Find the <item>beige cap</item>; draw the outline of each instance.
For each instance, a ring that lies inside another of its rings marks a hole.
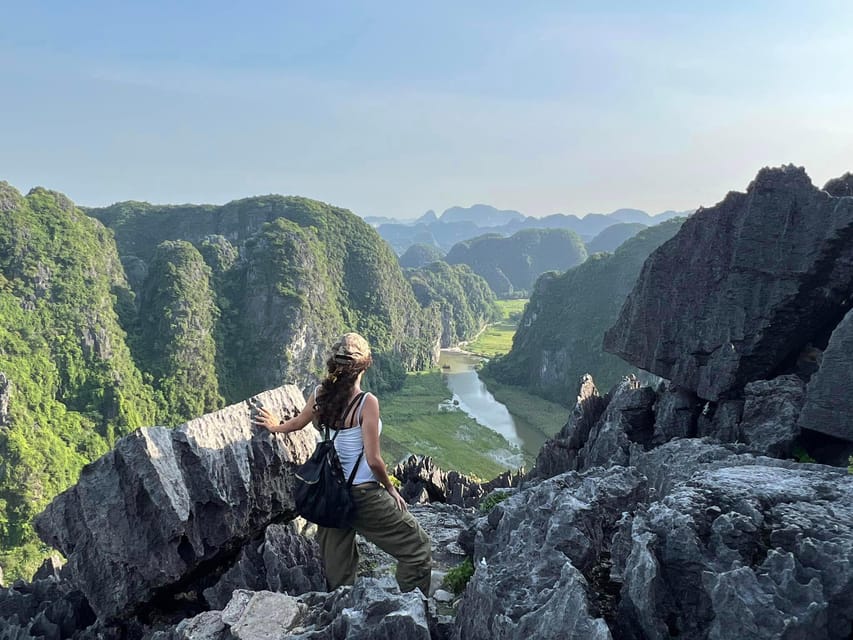
[[[333,347],[333,356],[336,362],[343,363],[363,361],[370,357],[371,353],[369,345],[365,338],[357,333],[351,332],[343,335]]]

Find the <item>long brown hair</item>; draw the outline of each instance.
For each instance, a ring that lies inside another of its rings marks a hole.
[[[334,354],[327,361],[327,375],[322,382],[315,399],[314,409],[317,416],[319,425],[324,425],[334,429],[344,425],[339,422],[344,418],[343,414],[351,398],[353,389],[360,373],[368,368],[372,363],[372,357],[368,354],[364,359],[345,362],[336,361]]]

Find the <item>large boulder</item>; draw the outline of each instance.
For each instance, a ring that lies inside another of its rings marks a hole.
[[[805,404],[799,417],[799,427],[853,442],[853,311],[849,311],[832,333],[827,348],[823,354],[820,367],[808,383]]]
[[[772,378],[789,365],[792,370],[799,354],[811,345],[825,342],[827,331],[842,319],[853,283],[853,200],[816,188],[801,167],[762,168],[745,193],[731,192],[717,206],[697,211],[675,236],[650,255],[615,324],[605,335],[605,349],[712,402],[738,392],[750,381]]]
[[[430,640],[431,634],[422,595],[418,592],[401,593],[391,582],[362,577],[351,587],[342,587],[331,593],[310,592],[297,597],[276,592],[237,590],[224,610],[206,612],[182,622],[169,632],[162,632],[152,635],[152,640],[268,640],[272,638],[288,638],[297,640]]]
[[[756,465],[700,471],[669,494],[623,523],[622,538],[630,537],[630,545],[614,545],[614,574],[624,579],[617,629],[621,638],[659,640],[677,637],[685,640],[746,638],[771,639],[848,640],[853,629],[853,479],[840,469],[810,465],[799,469]]]
[[[550,478],[517,493],[500,503],[477,523],[473,552],[475,571],[467,587],[456,618],[458,636],[461,640],[526,638],[603,640],[611,637],[597,593],[590,583],[603,556],[608,549],[612,533],[621,514],[643,499],[646,480],[632,469],[614,467],[581,474],[570,472]]]
[[[295,514],[292,496],[293,467],[307,459],[313,449],[313,435],[307,430],[285,436],[251,426],[246,404],[237,404],[193,420],[177,428],[154,427],[141,429],[118,441],[114,450],[84,468],[77,484],[57,497],[34,522],[40,538],[66,555],[72,583],[83,592],[99,618],[104,620],[129,614],[156,596],[177,592],[200,573],[233,556],[243,544],[275,520],[292,518]],[[305,402],[297,387],[285,386],[258,395],[263,404],[282,416],[295,413]]]

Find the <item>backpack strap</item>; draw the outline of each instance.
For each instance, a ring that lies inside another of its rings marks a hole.
[[[354,397],[344,412],[343,417],[344,423],[356,405],[367,393],[363,392]],[[336,429],[334,435],[331,439],[333,442],[342,429]],[[328,429],[328,426],[325,427]]]
[[[356,420],[357,424],[362,425],[362,414],[365,403],[368,395],[370,395],[368,391],[368,393],[364,393],[361,401],[357,410],[356,416]]]

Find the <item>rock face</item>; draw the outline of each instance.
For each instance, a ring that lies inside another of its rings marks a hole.
[[[679,233],[649,257],[615,324],[605,335],[604,348],[635,365],[665,378],[707,400],[716,401],[754,380],[770,379],[795,362],[799,353],[810,344],[818,346],[846,312],[853,281],[853,199],[836,197],[815,187],[802,168],[790,166],[760,171],[745,193],[730,193],[717,206],[697,211],[682,227]]]
[[[853,312],[850,311],[834,331],[821,361],[820,367],[811,379],[808,385],[806,402],[799,417],[799,426],[805,428],[849,441],[853,440],[853,373]]]
[[[4,373],[0,372],[0,427],[8,425],[10,421],[9,410],[9,404],[12,392],[12,385]]]
[[[845,640],[850,637],[853,614],[853,565],[853,479],[833,470],[796,470],[758,466],[719,469],[697,474],[659,502],[636,514],[630,526],[630,552],[620,557],[614,556],[614,565],[623,576],[620,637],[651,639],[672,638],[815,638]]]
[[[78,484],[56,498],[34,522],[39,536],[66,556],[74,585],[84,594],[100,619],[108,619],[131,611],[155,597],[178,587],[199,571],[234,554],[246,540],[277,518],[291,518],[294,514],[291,490],[293,466],[305,460],[313,448],[312,436],[306,431],[287,436],[273,435],[250,425],[248,406],[239,403],[191,421],[174,430],[158,427],[141,429],[117,442],[115,449],[83,470]],[[302,408],[304,400],[296,387],[286,386],[261,394],[258,399],[282,416]]]
[[[628,376],[603,398],[599,395],[591,376],[587,375],[583,378],[577,402],[570,415],[569,420],[559,434],[546,442],[539,454],[531,478],[549,477],[568,470],[586,470],[596,466],[627,465],[631,449],[635,447],[644,448],[651,442],[654,431],[654,404],[657,396],[651,387],[643,386],[635,376]]]
[[[297,532],[292,522],[286,525],[272,524],[265,529],[263,540],[244,545],[236,563],[224,573],[215,585],[204,590],[205,601],[211,609],[222,609],[228,604],[235,589],[267,590],[297,595],[312,591],[324,590],[326,586],[325,575],[317,544]]]
[[[645,488],[645,479],[631,469],[615,467],[608,470],[599,469],[585,474],[570,472],[547,480],[500,503],[478,523],[473,552],[476,570],[467,588],[456,619],[458,636],[461,640],[525,638],[573,638],[610,639],[611,635],[599,609],[598,598],[588,582],[602,554],[607,551],[615,524],[623,512],[642,499]]]
[[[789,457],[792,453],[794,442],[800,431],[797,422],[803,404],[805,385],[797,375],[785,375],[770,381],[758,381],[747,384],[745,388],[745,400],[742,419],[739,425],[740,439],[757,450],[776,457]]]

